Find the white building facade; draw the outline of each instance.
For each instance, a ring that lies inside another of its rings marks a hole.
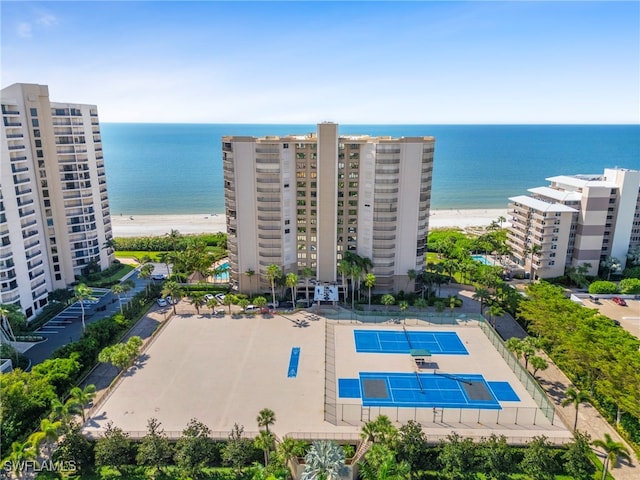
[[[51,102],[47,86],[31,84],[15,84],[1,90],[2,121],[0,179],[0,276],[2,304],[20,304],[27,318],[31,319],[47,304],[48,293],[59,288],[65,288],[88,267],[107,268],[113,260],[113,250],[102,248],[112,237],[108,197],[99,123],[96,106]]]
[[[388,292],[414,288],[406,273],[410,270],[422,270],[425,261],[435,139],[430,137],[393,138],[358,135],[340,136],[336,123],[320,123],[316,133],[278,137],[223,137],[222,142],[227,226],[231,280],[239,291],[247,293],[268,286],[265,277],[266,268],[272,264],[279,265],[284,273],[299,273],[306,267],[311,269],[319,283],[342,283],[336,267],[347,251],[372,260],[377,292]]]
[[[602,175],[589,175],[559,176],[547,178],[550,183],[548,187],[537,187],[529,190],[530,194],[510,198],[509,211],[511,224],[508,234],[508,241],[514,260],[521,264],[537,278],[551,278],[563,275],[567,267],[587,267],[587,275],[596,275],[602,261],[612,257],[620,260],[620,269],[625,268],[628,250],[640,244],[640,171],[616,168],[605,169]]]

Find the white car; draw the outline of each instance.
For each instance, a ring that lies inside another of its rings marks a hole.
[[[149,277],[153,280],[164,280],[166,279],[166,275],[159,273],[157,274],[153,274]]]
[[[177,304],[177,300],[174,299],[170,296],[166,296],[165,299],[168,305],[169,304]]]
[[[216,297],[212,294],[205,294],[203,298],[204,298],[204,302],[206,303],[210,302],[208,301],[215,298]]]
[[[249,305],[243,310],[247,313],[253,312],[257,312],[261,309],[257,306],[253,305]]]
[[[167,306],[167,301],[163,298],[158,298],[157,301],[158,306],[163,307]]]
[[[225,296],[224,294],[220,293],[219,293],[215,295],[215,299],[216,298],[218,302],[222,304],[224,300]]]

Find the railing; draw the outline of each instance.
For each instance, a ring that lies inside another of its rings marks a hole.
[[[554,406],[538,383],[511,352],[507,349],[504,342],[490,325],[486,322],[481,322],[479,326],[496,349],[500,354],[533,399],[545,415],[552,425],[554,424],[555,408]]]

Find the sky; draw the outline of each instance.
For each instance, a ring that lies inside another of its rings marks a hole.
[[[391,2],[380,1],[190,2],[152,1],[37,2],[4,0],[0,2],[1,28],[1,84],[35,83],[48,85],[52,101],[97,104],[101,122],[225,123],[314,123],[330,121],[347,124],[640,124],[640,1],[533,2],[431,1]]]

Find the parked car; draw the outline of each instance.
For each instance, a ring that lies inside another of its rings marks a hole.
[[[171,296],[166,296],[165,299],[168,305],[169,304],[177,304],[177,300],[172,298]]]
[[[612,300],[615,303],[620,306],[627,306],[627,304],[625,300],[619,297],[613,297]]]
[[[248,305],[244,310],[244,312],[248,313],[253,312],[257,312],[261,309],[258,306],[254,305]]]
[[[220,293],[219,293],[215,295],[215,299],[216,298],[218,302],[222,304],[224,300],[225,296],[224,294]]]
[[[163,307],[167,306],[167,301],[163,298],[158,298],[157,301],[158,306]]]
[[[167,278],[165,274],[157,273],[155,274],[153,274],[149,277],[153,280],[164,280]]]
[[[278,308],[282,309],[289,310],[294,308],[293,302],[291,301],[287,301],[280,303],[280,304]]]
[[[270,308],[274,309],[279,307],[279,301],[276,300],[274,304],[274,302],[270,302],[266,305]]]
[[[204,302],[206,303],[210,302],[208,301],[215,298],[216,297],[212,294],[205,294],[203,298],[204,298]]]
[[[222,308],[219,308],[215,310],[215,314],[218,315],[224,315],[226,314],[226,310]]]
[[[307,303],[307,300],[297,300],[296,305],[297,308],[308,308],[312,306],[313,304],[313,303],[310,299]]]

